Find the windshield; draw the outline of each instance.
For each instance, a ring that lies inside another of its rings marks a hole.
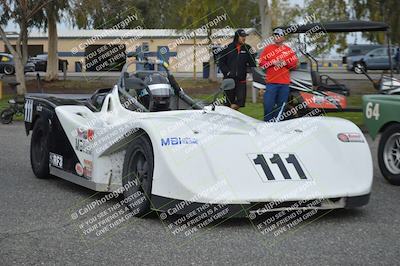
[[[137,70],[139,71],[127,72],[122,72],[119,83],[120,91],[122,90],[124,95],[123,99],[126,103],[127,98],[132,98],[130,100],[131,104],[124,106],[128,109],[133,110],[141,109],[143,111],[148,111],[152,112],[178,110],[200,109],[204,106],[197,102],[190,97],[175,83],[175,89],[173,86],[174,83],[169,80],[174,77],[168,75],[167,71],[145,70]],[[145,108],[137,107],[139,105]]]
[[[147,86],[151,92],[153,96],[170,96],[174,95],[174,92],[168,80],[168,78],[161,73],[157,72],[150,72],[145,74],[147,75],[142,79]],[[145,96],[149,92],[144,88],[143,87],[142,92]]]

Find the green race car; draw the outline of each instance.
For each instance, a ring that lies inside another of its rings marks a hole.
[[[363,97],[363,111],[365,123],[372,138],[375,139],[378,134],[381,133],[380,143],[378,149],[378,161],[380,169],[383,175],[391,184],[400,185],[400,95],[367,95]]]

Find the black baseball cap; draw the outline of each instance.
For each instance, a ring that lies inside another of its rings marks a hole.
[[[241,29],[239,29],[234,33],[242,37],[245,37],[249,35],[249,34],[246,33],[245,30]]]

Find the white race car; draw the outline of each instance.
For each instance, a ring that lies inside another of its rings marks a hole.
[[[117,85],[109,89],[100,89],[90,96],[35,94],[27,95],[25,106],[25,123],[27,135],[32,131],[30,156],[33,172],[39,178],[46,178],[52,174],[96,191],[123,193],[128,206],[137,215],[143,215],[152,209],[170,214],[188,213],[200,206],[228,206],[230,211],[226,215],[247,215],[253,212],[264,212],[282,209],[326,209],[359,207],[368,203],[373,177],[372,160],[368,144],[359,128],[351,122],[343,119],[319,116],[298,118],[274,123],[268,123],[254,119],[220,104],[217,100],[207,106],[197,103],[183,91],[169,72],[147,71],[128,72],[128,63],[124,68]],[[233,80],[224,80],[221,89],[231,89]]]

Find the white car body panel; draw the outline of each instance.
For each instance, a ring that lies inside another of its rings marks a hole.
[[[112,136],[112,141],[93,146],[90,152],[75,151],[82,165],[85,159],[93,162],[93,170],[90,182],[98,185],[98,191],[113,191],[122,186],[122,170],[126,146],[135,135],[126,133],[138,127],[147,133],[152,143],[154,156],[154,168],[152,194],[168,198],[206,203],[220,203],[245,204],[253,202],[285,201],[358,196],[370,193],[373,179],[372,160],[368,144],[359,128],[351,122],[343,119],[322,117],[302,118],[276,123],[267,123],[256,120],[226,107],[217,106],[214,112],[209,106],[202,110],[187,110],[147,113],[134,112],[124,108],[120,102],[117,87],[105,99],[102,111],[95,113],[83,106],[59,106],[55,108],[57,116],[73,147],[76,143],[75,133],[78,128],[90,128],[94,130],[94,143],[101,138],[96,134],[103,130],[105,136]],[[284,163],[293,179],[285,181],[277,165],[269,164],[276,180],[267,180],[260,166],[254,164],[253,160],[257,154],[265,154],[266,159],[276,153],[285,158],[290,154],[295,154],[307,176],[306,181],[296,176],[296,170],[292,164]],[[363,142],[342,143],[336,136],[340,133],[357,133],[362,135]],[[207,189],[223,182],[225,193],[214,192],[204,193]],[[187,138],[187,144],[171,145],[172,138]]]

